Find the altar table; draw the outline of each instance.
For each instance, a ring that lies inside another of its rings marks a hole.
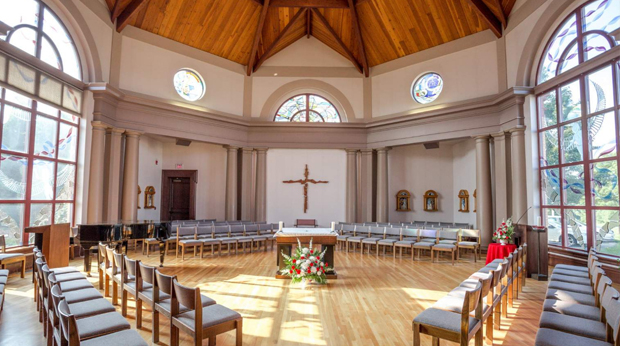
[[[502,245],[498,243],[490,243],[488,247],[487,253],[486,264],[490,263],[496,259],[502,259],[508,257],[516,248],[516,244],[510,244]]]
[[[330,228],[283,228],[275,234],[277,246],[277,261],[278,269],[275,277],[278,279],[291,279],[286,275],[281,275],[280,272],[284,268],[285,264],[282,256],[282,252],[290,256],[292,253],[293,246],[298,244],[298,238],[302,245],[308,245],[312,239],[313,246],[321,245],[321,250],[327,248],[324,257],[324,262],[329,263],[332,269],[326,270],[325,274],[328,279],[337,279],[337,274],[335,270],[334,253],[334,246],[336,245],[338,233]]]

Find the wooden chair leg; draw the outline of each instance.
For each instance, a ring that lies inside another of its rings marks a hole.
[[[415,346],[419,346],[421,345],[420,340],[420,325],[418,324],[414,324],[413,327],[413,345]]]
[[[501,300],[501,311],[502,317],[506,318],[507,316],[508,301],[507,294],[503,294]]]
[[[136,298],[136,328],[139,329],[142,327],[142,300]]]
[[[242,341],[243,332],[242,327],[243,324],[242,319],[238,319],[236,322],[236,346],[242,346],[243,342]]]
[[[184,261],[185,248],[182,244],[181,246],[181,251],[182,261]]]
[[[493,313],[494,323],[494,327],[496,330],[500,330],[501,324],[501,312],[502,314],[501,308],[501,304],[497,304],[497,305],[494,309]]]
[[[159,312],[156,311],[153,306],[152,321],[152,343],[156,345],[159,341]]]
[[[486,341],[489,345],[493,345],[493,333],[494,325],[493,316],[492,314],[486,319],[485,324],[485,337]]]
[[[113,280],[112,285],[112,299],[113,305],[118,305],[118,286],[117,282]]]
[[[171,323],[170,338],[170,342],[171,346],[178,346],[179,344],[179,329],[176,327]]]
[[[101,290],[103,289],[104,279],[104,274],[100,267],[98,269],[99,283],[98,281],[99,290]],[[36,291],[37,287],[36,282],[35,283],[35,294],[37,290]]]
[[[105,297],[109,297],[110,295],[109,288],[109,284],[110,278],[108,274],[106,272],[105,275],[104,291],[104,295]]]

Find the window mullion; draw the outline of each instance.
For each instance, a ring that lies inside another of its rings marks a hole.
[[[595,245],[595,223],[593,219],[593,199],[591,185],[591,171],[590,154],[589,131],[587,111],[588,103],[585,76],[580,76],[580,90],[582,122],[582,135],[584,180],[584,184],[586,227],[586,237],[588,245],[586,249]]]

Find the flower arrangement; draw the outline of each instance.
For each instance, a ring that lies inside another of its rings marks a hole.
[[[304,247],[303,248],[298,238],[298,246],[292,256],[285,255],[282,251],[282,255],[284,259],[285,267],[281,272],[282,275],[286,275],[291,277],[293,283],[304,283],[313,281],[319,284],[326,284],[327,280],[325,272],[328,267],[328,263],[324,263],[323,259],[326,249],[321,252],[312,248],[312,238],[310,241],[309,247]]]
[[[514,233],[514,226],[510,217],[506,222],[502,222],[502,223],[493,234],[493,240],[499,240],[503,244],[508,243],[511,241],[513,233]]]

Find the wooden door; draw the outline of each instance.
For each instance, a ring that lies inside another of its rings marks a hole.
[[[161,220],[165,221],[182,220],[191,220],[195,219],[195,189],[197,182],[196,178],[197,172],[186,170],[164,170],[162,173],[162,193]]]
[[[170,191],[169,216],[171,220],[190,220],[190,178],[170,178]]]

